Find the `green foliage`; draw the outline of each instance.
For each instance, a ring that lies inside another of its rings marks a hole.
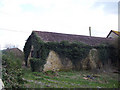
[[[38,71],[42,71],[43,66],[45,62],[45,60],[41,60],[39,57],[39,59],[35,58],[31,58],[33,59],[30,59],[30,62],[31,68],[33,72]]]
[[[71,61],[72,59],[73,64],[75,64],[77,60],[81,60],[85,58],[85,56],[86,58],[88,54],[90,49],[91,49],[91,46],[89,46],[85,44],[78,42],[69,43],[68,41],[63,41],[59,43],[57,42],[50,42],[46,43],[48,47],[49,50],[53,50],[58,53],[61,57],[66,57],[70,59]]]
[[[28,39],[26,43],[24,48],[25,60],[28,58],[30,51],[32,45],[34,49],[32,53],[32,57],[35,58],[39,58],[41,59],[36,59],[32,60],[34,59],[31,60],[31,64],[32,68],[34,67],[34,65],[32,65],[32,63],[34,63],[40,61],[38,60],[43,61],[38,63],[41,63],[41,65],[45,63],[46,61],[45,61],[48,55],[50,50],[54,50],[56,52],[62,57],[66,57],[72,60],[73,64],[75,64],[78,60],[82,60],[83,59],[88,55],[89,51],[91,48],[92,47],[85,44],[78,42],[69,43],[68,41],[54,42],[44,42],[38,37],[37,36],[35,33],[32,33],[30,37]],[[32,71],[36,71],[33,69],[32,70]],[[39,68],[39,64],[37,64],[38,66]],[[43,63],[41,62],[45,62]],[[35,64],[35,68],[36,66]]]
[[[98,50],[99,58],[102,62],[103,64],[106,63],[107,63],[109,55],[107,49],[108,51],[108,47],[107,46],[103,44],[104,45],[99,45]]]
[[[90,49],[94,48],[98,49],[99,53],[99,57],[100,59],[104,64],[108,62],[109,58],[111,61],[115,61],[112,59],[116,59],[117,55],[116,57],[114,53],[115,49],[113,47],[108,44],[104,44],[96,46],[90,46],[80,42],[70,42],[66,41],[56,42],[44,42],[36,35],[37,34],[33,32],[29,38],[28,39],[25,45],[24,50],[25,57],[26,63],[28,58],[30,51],[32,45],[34,49],[32,55],[33,58],[41,58],[37,60],[40,60],[44,62],[44,63],[41,62],[41,64],[43,67],[42,63],[43,64],[47,61],[45,61],[50,51],[50,50],[54,50],[57,53],[62,57],[66,57],[70,59],[75,66],[77,62],[77,61],[86,58],[90,50]],[[35,59],[34,63],[36,61]],[[33,69],[32,71],[34,71]]]
[[[118,56],[116,63],[117,66],[120,72],[120,54],[119,56],[120,52],[120,37],[119,37],[115,39],[113,43],[112,43],[115,49],[115,51],[114,51],[116,55],[117,56]]]
[[[27,66],[27,60],[30,52],[31,44],[31,35],[27,40],[24,47],[24,54],[25,52],[24,58],[26,66]]]
[[[2,58],[2,64],[3,68],[2,69],[2,78],[4,85],[5,83],[5,88],[18,88],[23,86],[21,85],[25,82],[22,80],[23,73],[21,67],[22,63],[20,59],[16,57],[15,57],[13,53],[4,52]]]
[[[114,46],[109,44],[102,44],[100,45],[96,47],[94,47],[98,50],[99,56],[100,61],[101,60],[103,64],[108,64],[108,63],[110,60],[112,64],[115,64],[118,58],[116,51],[116,47],[115,49]]]
[[[25,85],[30,88],[100,88],[98,87],[105,88],[118,88],[119,84],[118,83],[118,74],[110,73],[106,73],[108,72],[104,73],[94,74],[92,72],[86,71],[72,71],[66,72],[60,71],[62,72],[57,72],[49,71],[45,73],[46,72],[32,72],[29,70],[24,69],[25,73],[23,77],[28,80],[34,81],[32,82],[27,82]],[[85,79],[83,78],[89,75],[93,77],[94,75],[98,75],[98,77],[94,77],[94,79]]]

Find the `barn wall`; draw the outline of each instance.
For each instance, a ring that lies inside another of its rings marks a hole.
[[[43,71],[61,71],[62,70],[63,71],[75,69],[77,70],[84,69],[84,70],[87,69],[91,69],[92,70],[97,68],[101,68],[102,67],[101,63],[102,64],[99,59],[98,53],[97,49],[91,49],[87,57],[81,61],[81,60],[75,62],[78,64],[73,64],[70,59],[66,58],[62,58],[54,51],[50,51],[50,52],[47,59],[46,60],[46,65],[45,63]]]
[[[71,60],[70,60],[66,58],[60,58],[58,54],[56,52],[52,51],[51,50],[46,61],[46,65],[45,63],[43,71],[53,71],[66,70],[71,70],[73,68],[73,64],[72,64]]]

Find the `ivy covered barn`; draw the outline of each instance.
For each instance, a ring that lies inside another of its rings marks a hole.
[[[111,46],[109,45],[112,40],[111,38],[105,38],[88,36],[76,35],[70,34],[66,34],[50,32],[37,31],[33,31],[27,40],[24,47],[25,62],[26,66],[31,67],[32,71],[39,71],[60,70],[69,70],[73,69],[77,70],[84,69],[88,69],[101,68],[104,63],[109,62],[106,60],[111,60],[112,62],[112,58],[110,56],[113,54],[108,50],[113,50]]]

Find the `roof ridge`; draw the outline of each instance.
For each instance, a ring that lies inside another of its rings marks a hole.
[[[34,31],[32,32],[37,32],[46,33],[59,34],[65,35],[78,36],[88,37],[93,38],[104,38],[106,37],[102,37],[90,36],[85,35],[73,34],[63,33],[55,32],[43,31],[32,30]]]

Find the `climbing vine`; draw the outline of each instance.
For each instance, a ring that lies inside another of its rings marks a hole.
[[[82,59],[86,58],[90,50],[90,49],[94,48],[98,49],[99,54],[99,58],[103,61],[104,64],[108,59],[109,58],[113,58],[109,56],[111,55],[111,50],[114,50],[109,47],[112,47],[107,45],[109,44],[105,44],[97,46],[90,46],[80,42],[76,42],[76,41],[71,43],[71,42],[66,41],[56,42],[44,42],[37,36],[35,32],[33,32],[29,37],[26,43],[24,49],[25,61],[27,64],[28,57],[31,50],[31,46],[33,46],[34,49],[32,53],[32,58],[37,58],[35,59],[31,59],[30,63],[31,61],[31,66],[34,67],[41,66],[42,68],[44,64],[45,64],[46,60],[47,57],[50,51],[50,50],[54,50],[57,53],[62,57],[66,57],[70,59],[74,65],[75,64],[76,64],[78,60],[82,60]],[[39,64],[38,66],[38,64],[36,65],[32,65],[33,64],[35,64],[35,61],[40,63]],[[38,61],[42,60],[41,61],[41,62]],[[44,63],[42,63],[43,61]],[[35,71],[34,69],[33,71]]]
[[[93,47],[96,48],[98,50],[99,58],[103,64],[103,65],[108,64],[109,60],[112,64],[115,64],[116,63],[118,58],[118,53],[117,55],[116,49],[113,45],[109,44],[105,43],[107,44],[101,44],[98,46]]]

